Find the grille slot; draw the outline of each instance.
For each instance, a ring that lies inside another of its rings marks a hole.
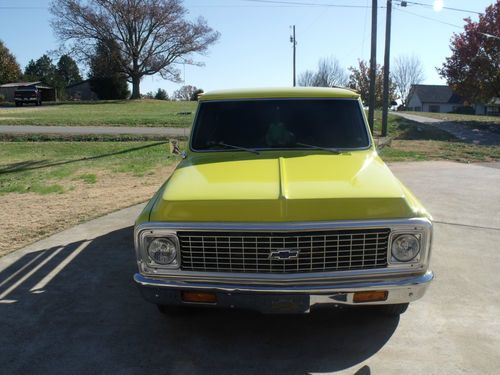
[[[371,229],[307,232],[228,232],[178,231],[178,235],[181,248],[181,269],[188,271],[227,272],[268,273],[294,273],[357,270],[380,268],[386,268],[387,262],[388,238],[391,230],[387,228]],[[270,258],[270,253],[284,249],[293,250],[299,250],[297,257],[284,260]]]

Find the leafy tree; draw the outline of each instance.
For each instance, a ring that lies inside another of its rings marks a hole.
[[[199,95],[203,94],[204,92],[204,90],[202,89],[196,89],[192,94],[190,98],[190,101],[198,101]]]
[[[55,32],[63,43],[69,42],[74,50],[89,56],[97,44],[107,40],[115,40],[121,53],[121,59],[116,62],[119,68],[133,85],[132,99],[140,98],[140,82],[143,77],[159,73],[163,78],[178,82],[180,78],[179,70],[173,65],[177,62],[195,63],[190,58],[195,53],[205,53],[208,49],[219,37],[219,33],[210,28],[202,17],[193,22],[185,19],[187,11],[183,6],[181,0],[53,0],[50,9],[54,17],[52,23]]]
[[[155,93],[154,93],[151,91],[150,91],[143,95],[143,98],[148,99],[154,99],[155,97]]]
[[[34,60],[30,60],[24,71],[24,79],[30,81],[40,81],[48,85],[53,85],[56,79],[56,67],[53,63],[51,58],[45,54],[35,61]]]
[[[12,82],[18,80],[21,75],[21,71],[20,67],[15,58],[10,52],[8,48],[4,44],[0,39],[0,84]]]
[[[318,68],[316,72],[308,70],[304,72],[300,75],[298,80],[299,86],[333,87],[343,87],[347,86],[349,79],[347,72],[340,64],[336,58],[325,58],[318,61]]]
[[[79,70],[78,66],[73,58],[66,54],[61,56],[57,64],[56,72],[59,80],[66,86],[73,84],[78,83],[82,80]]]
[[[408,56],[403,55],[396,58],[393,64],[394,68],[392,69],[391,76],[393,82],[397,92],[402,101],[404,106],[406,107],[410,91],[412,85],[421,83],[424,79],[423,67],[420,59],[416,55]]]
[[[487,7],[484,14],[480,14],[478,22],[474,22],[469,18],[465,18],[464,32],[452,36],[450,49],[452,53],[438,71],[441,76],[446,79],[449,86],[458,94],[471,102],[488,101],[495,97],[500,97],[500,0]]]
[[[125,99],[128,97],[129,93],[126,75],[122,73],[118,63],[121,59],[121,56],[118,44],[111,40],[98,43],[94,54],[90,60],[90,71],[89,76],[91,89],[97,94],[98,98],[102,100]]]
[[[196,101],[198,93],[203,92],[203,90],[201,90],[194,86],[190,85],[186,85],[173,92],[173,97],[175,100],[188,101]]]
[[[349,70],[351,73],[349,77],[349,87],[357,91],[361,96],[363,102],[367,103],[369,99],[369,92],[370,80],[369,76],[370,68],[368,63],[363,60],[358,60],[358,67],[351,66]],[[375,91],[376,107],[382,107],[383,99],[383,68],[378,63],[376,69]],[[394,101],[396,97],[394,84],[390,81],[389,92],[389,102]]]
[[[166,91],[160,88],[158,88],[158,89],[155,95],[154,94],[154,99],[161,100],[168,100],[168,95]]]

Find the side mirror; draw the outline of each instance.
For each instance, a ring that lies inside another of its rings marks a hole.
[[[179,147],[179,143],[177,139],[170,139],[169,141],[170,153],[176,155],[180,155],[184,160],[187,156],[187,155],[186,151],[181,151]]]
[[[177,155],[181,154],[181,152],[179,148],[179,145],[178,140],[174,139],[169,139],[169,141],[170,153],[173,154]]]

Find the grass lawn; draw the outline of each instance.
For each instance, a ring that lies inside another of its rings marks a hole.
[[[0,194],[15,192],[19,193],[34,192],[41,194],[66,191],[61,184],[71,185],[71,181],[82,180],[88,183],[96,183],[95,174],[87,172],[105,173],[109,175],[115,173],[126,173],[139,177],[145,176],[159,165],[173,163],[178,157],[169,154],[169,146],[167,142],[0,142]]]
[[[169,145],[165,142],[0,142],[0,223],[0,255],[16,249],[52,233],[115,210],[148,200],[170,174],[179,159],[169,153]]]
[[[57,125],[80,126],[98,125],[113,126],[151,126],[190,127],[196,108],[197,102],[182,102],[151,100],[138,100],[136,101],[120,101],[69,103],[46,105],[40,107],[30,106],[25,106],[21,108],[0,108],[0,124],[7,125]]]
[[[496,146],[485,146],[465,143],[452,135],[431,125],[421,124],[393,115],[389,115],[388,128],[389,136],[394,138],[389,146],[383,147],[380,153],[384,161],[408,161],[431,160],[449,160],[461,162],[481,162],[496,161],[500,160],[500,147]],[[380,134],[381,120],[381,112],[376,112],[375,134]]]

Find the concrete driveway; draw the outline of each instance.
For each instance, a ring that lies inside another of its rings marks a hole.
[[[391,168],[427,206],[436,219],[432,266],[437,276],[427,295],[412,305],[400,319],[375,316],[366,311],[333,311],[322,309],[308,315],[290,316],[270,316],[234,311],[208,311],[184,317],[167,318],[158,313],[155,306],[143,302],[131,279],[136,267],[132,244],[132,222],[140,207],[129,208],[67,230],[0,259],[0,368],[2,373],[61,373],[86,374],[90,373],[233,374],[292,374],[341,372],[347,374],[499,374],[500,365],[500,169],[485,166],[435,162],[393,164]]]

